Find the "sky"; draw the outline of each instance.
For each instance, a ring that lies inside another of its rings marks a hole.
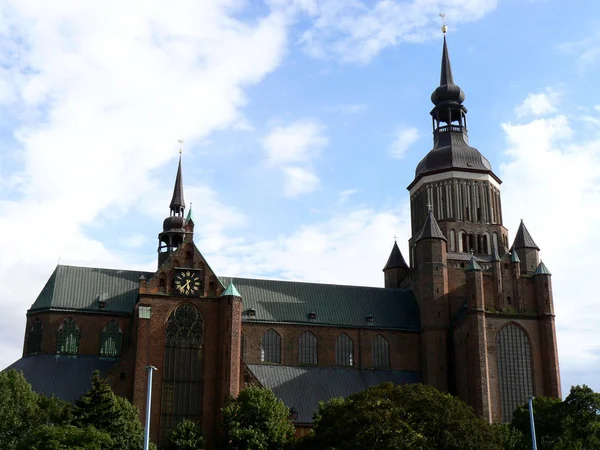
[[[187,205],[193,204],[196,244],[217,274],[375,286],[383,286],[382,271],[396,236],[405,256],[409,237],[408,187],[417,164],[432,147],[430,94],[438,84],[442,41],[440,12],[447,14],[448,42],[455,80],[466,93],[470,142],[488,158],[502,182],[503,219],[511,240],[523,218],[552,274],[563,393],[575,384],[586,384],[600,392],[600,299],[595,283],[600,247],[600,92],[596,86],[600,61],[600,2],[544,0],[246,0],[117,2],[2,0],[0,6],[0,259],[0,368],[10,364],[21,356],[26,313],[59,261],[63,264],[150,270],[156,269],[157,236],[168,210],[179,154],[179,140],[183,140],[183,175]]]

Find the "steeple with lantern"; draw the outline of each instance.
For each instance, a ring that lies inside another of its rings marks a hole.
[[[443,43],[439,86],[431,93],[431,100],[434,106],[431,111],[433,134],[433,147],[417,166],[414,179],[408,187],[410,192],[412,236],[410,240],[410,260],[413,267],[415,242],[427,218],[430,208],[448,242],[448,251],[468,254],[473,250],[474,254],[491,255],[494,244],[502,255],[508,247],[507,230],[503,227],[500,191],[501,180],[495,175],[489,162],[480,152],[469,144],[467,124],[467,110],[464,105],[465,93],[455,82],[449,55],[447,39],[447,24],[442,25]]]

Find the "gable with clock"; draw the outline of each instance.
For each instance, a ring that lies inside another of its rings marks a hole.
[[[195,270],[183,268],[175,268],[174,283],[174,293],[178,295],[187,296],[201,296],[203,291],[202,284],[202,274],[200,270]]]

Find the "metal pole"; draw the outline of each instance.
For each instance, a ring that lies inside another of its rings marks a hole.
[[[146,366],[148,380],[147,392],[146,411],[145,422],[144,437],[143,450],[149,450],[150,421],[151,406],[152,384],[152,379],[153,371],[158,369],[156,367],[150,365]]]
[[[530,397],[529,398],[529,406],[530,424],[531,428],[532,444],[532,448],[533,450],[537,450],[536,436],[535,431],[535,427],[533,409],[533,401],[534,397],[532,396]]]

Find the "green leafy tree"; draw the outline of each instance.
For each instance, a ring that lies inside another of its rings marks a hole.
[[[32,426],[38,422],[38,395],[32,389],[21,373],[14,370],[0,372],[0,448],[7,450],[15,449],[19,440],[28,433]]]
[[[534,417],[536,429],[536,442],[539,450],[557,450],[600,449],[600,394],[585,386],[572,386],[569,396],[563,401],[555,398],[539,397],[533,400]],[[511,426],[522,434],[522,439],[514,448],[519,450],[531,448],[531,436],[528,404],[523,404],[515,411]]]
[[[121,450],[140,450],[143,445],[143,429],[139,419],[139,413],[136,407],[132,405],[124,398],[115,396],[107,382],[100,375],[96,370],[92,377],[92,388],[76,402],[74,424],[80,427],[93,426],[99,431],[107,433],[113,440],[113,448]]]
[[[239,396],[235,399],[231,399],[223,409],[223,425],[226,441],[223,448],[242,450],[279,450],[289,445],[293,441],[295,433],[294,427],[290,417],[290,410],[270,390],[255,386],[250,386],[240,392]]]
[[[475,415],[471,408],[457,398],[440,392],[432,387],[419,384],[397,385],[390,383],[384,383],[343,399],[333,399],[321,404],[315,417],[314,432],[301,443],[301,448],[314,449],[359,450],[434,449],[463,449],[494,450],[502,448],[502,439],[499,430]]]
[[[101,450],[109,448],[113,448],[114,443],[111,438],[107,433],[101,432],[92,426],[86,426],[81,428],[71,425],[61,425],[57,426],[49,425],[41,425],[33,430],[18,443],[17,450],[63,450],[67,449],[74,450]]]
[[[171,432],[169,436],[167,450],[196,450],[204,448],[204,440],[202,428],[198,423],[187,419],[179,423]]]

